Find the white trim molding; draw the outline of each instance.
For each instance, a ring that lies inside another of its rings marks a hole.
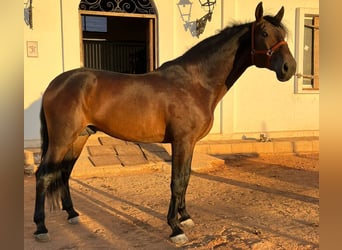
[[[311,94],[315,93],[315,94],[319,93],[319,89],[308,89],[306,85],[304,83],[303,70],[304,72],[304,49],[305,51],[304,42],[304,34],[305,22],[305,18],[310,17],[318,16],[319,14],[319,9],[317,8],[296,8],[296,33],[295,52],[295,56],[297,63],[297,73],[295,77],[295,93],[311,93]]]

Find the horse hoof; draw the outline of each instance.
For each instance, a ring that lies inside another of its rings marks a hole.
[[[46,242],[50,240],[49,234],[47,233],[43,233],[39,234],[34,234],[35,239],[40,242]]]
[[[195,226],[195,224],[191,218],[188,219],[180,222],[181,226],[190,228]]]
[[[171,241],[177,245],[182,245],[186,243],[187,241],[188,243],[188,239],[186,235],[184,234],[181,234],[171,237],[170,238]]]
[[[79,220],[79,216],[78,216],[68,219],[69,224],[78,224],[80,219]]]

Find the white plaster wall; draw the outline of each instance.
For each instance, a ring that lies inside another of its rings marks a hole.
[[[155,0],[155,5],[157,9],[157,14],[158,18],[157,23],[157,45],[159,66],[165,62],[171,60],[174,56],[174,44],[173,40],[174,34],[174,24],[173,20],[174,12],[174,1],[165,1]]]
[[[33,30],[24,24],[24,124],[24,133],[25,145],[29,146],[32,144],[36,145],[40,137],[40,127],[39,116],[41,101],[41,96],[51,80],[56,76],[62,72],[69,69],[75,68],[80,66],[80,40],[78,12],[79,0],[35,0],[33,3]],[[27,57],[26,52],[26,41],[38,41],[38,57]]]
[[[232,131],[227,131],[227,133],[240,134],[246,134],[256,132],[286,132],[282,134],[291,135],[289,132],[293,131],[294,135],[299,131],[315,131],[319,130],[319,94],[294,94],[294,77],[287,82],[283,83],[277,81],[275,73],[264,69],[259,69],[253,66],[248,69],[237,82],[234,88],[233,125],[231,127]],[[319,8],[319,2],[311,0],[289,0],[285,2],[279,1],[265,0],[263,3],[265,14],[276,14],[283,4],[285,8],[285,14],[283,20],[289,31],[288,44],[294,56],[295,40],[295,9],[298,7],[304,7]],[[236,19],[242,22],[249,21],[253,21],[254,11],[246,6],[256,6],[259,0],[247,0],[245,1],[236,1]],[[232,123],[225,120],[224,123]]]
[[[62,3],[62,27],[63,31],[62,35],[63,41],[62,47],[63,46],[62,52],[63,56],[63,71],[71,69],[80,67],[81,63],[81,54],[80,50],[81,42],[80,40],[81,34],[80,26],[81,27],[80,21],[80,17],[78,11],[79,4],[80,0],[60,0]]]
[[[59,7],[59,1],[51,1],[37,0],[33,2],[33,29],[29,29],[25,24],[24,29],[24,92],[24,135],[25,139],[36,139],[40,137],[39,132],[39,113],[42,93],[50,80],[57,74],[62,71],[61,36],[60,14]],[[38,41],[38,57],[27,57],[26,54],[27,48],[26,41]]]

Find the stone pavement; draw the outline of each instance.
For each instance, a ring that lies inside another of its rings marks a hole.
[[[159,143],[151,144],[127,142],[110,137],[103,133],[99,132],[94,135],[90,136],[72,172],[72,176],[103,176],[118,173],[148,169],[170,167],[171,163],[171,149],[170,144],[163,144]],[[319,152],[319,141],[317,136],[310,137],[298,137],[269,139],[261,141],[254,138],[248,138],[241,140],[204,140],[197,143],[193,157],[192,168],[194,171],[208,168],[224,164],[224,161],[216,156],[227,154],[258,154],[287,153],[291,154],[296,153],[308,153]],[[24,149],[24,155],[25,159],[24,166],[24,170],[28,173],[32,173],[39,162],[39,149],[36,148],[32,149]]]

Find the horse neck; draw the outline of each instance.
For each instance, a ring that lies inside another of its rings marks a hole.
[[[195,79],[203,79],[200,81],[196,81],[211,92],[213,96],[213,105],[215,106],[222,98],[228,90],[232,87],[234,83],[251,64],[251,59],[250,55],[251,47],[251,41],[250,24],[245,24],[225,29],[216,35],[208,38],[196,45],[182,56],[184,68],[196,75]]]

